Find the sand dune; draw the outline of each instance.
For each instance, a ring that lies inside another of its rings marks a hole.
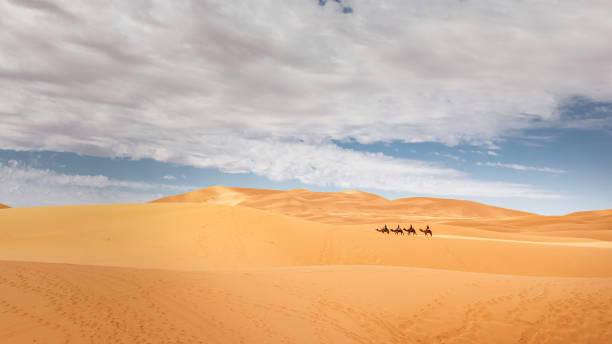
[[[191,202],[233,205],[239,205],[325,223],[334,224],[365,224],[380,223],[386,221],[405,222],[414,217],[425,217],[464,218],[479,217],[494,218],[529,215],[523,212],[491,206],[475,202],[448,199],[426,198],[419,197],[391,200],[369,193],[358,191],[330,192],[313,192],[308,190],[298,189],[287,191],[244,188],[233,188],[217,186],[159,199],[152,202]]]
[[[496,241],[461,240],[461,237],[470,237],[472,232],[453,229],[436,228],[436,238],[377,234],[370,225],[350,226],[330,225],[245,207],[214,204],[182,203],[151,203],[118,205],[16,208],[4,210],[0,218],[0,259],[83,264],[176,269],[240,268],[247,267],[323,265],[383,265],[420,267],[466,271],[539,276],[594,277],[612,277],[612,249],[573,246],[533,245],[534,237],[515,234],[496,233]],[[459,237],[437,237],[440,233]],[[545,241],[555,241],[553,237],[545,237]]]
[[[466,240],[490,241],[499,242],[511,243],[511,242],[524,244],[539,245],[567,246],[580,247],[584,247],[605,248],[609,249],[612,248],[612,241],[531,241],[525,240],[503,239],[492,238],[478,237],[468,236],[446,235],[442,234],[440,235],[436,235],[436,237],[457,239]]]
[[[0,204],[0,209],[2,209],[11,208],[9,206],[2,204]]]
[[[4,343],[325,343],[607,343],[612,339],[612,279],[523,277],[395,267],[333,266],[250,269],[246,270],[188,272],[14,262],[0,262],[0,335]]]
[[[327,224],[342,225],[368,224],[378,226],[387,223],[394,226],[397,224],[422,226],[434,224],[446,234],[482,236],[488,237],[497,233],[517,233],[534,236],[565,237],[575,239],[586,238],[590,239],[612,241],[612,210],[604,210],[574,213],[563,216],[544,216],[496,207],[469,201],[420,197],[389,200],[379,196],[359,191],[332,192],[314,192],[300,189],[287,191],[241,188],[231,188],[217,186],[155,200],[154,203],[198,203],[236,205],[253,208]]]
[[[580,238],[588,238],[612,241],[612,210],[601,210],[569,214],[564,216],[546,216],[534,215],[510,218],[496,219],[466,219],[457,220],[455,219],[438,221],[442,224],[455,226],[463,228],[480,228],[488,231],[507,232],[554,236],[560,236]]]
[[[612,341],[612,210],[574,213],[564,216],[540,216],[464,201],[418,198],[391,201],[364,192],[318,193],[302,190],[285,191],[214,187],[143,204],[11,208],[0,211],[0,342],[5,343],[200,343],[486,343],[564,343],[568,342],[603,343]],[[373,229],[386,221],[392,228],[398,223],[422,228],[428,224],[434,229],[434,237],[380,234]]]

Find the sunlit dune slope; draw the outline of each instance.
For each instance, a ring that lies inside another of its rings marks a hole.
[[[242,206],[194,203],[150,203],[142,204],[15,208],[3,210],[0,214],[0,259],[136,267],[182,269],[200,269],[324,265],[373,265],[421,267],[465,271],[526,275],[553,276],[612,276],[612,249],[500,240],[490,241],[457,238],[387,235],[375,232],[370,225],[352,226],[329,225]],[[454,235],[470,234],[452,230]],[[510,238],[521,239],[517,234]]]
[[[317,192],[301,189],[296,189],[287,191],[244,188],[233,188],[217,186],[177,195],[162,198],[152,202],[195,202],[245,206],[329,224],[354,224],[379,223],[391,220],[398,222],[406,222],[417,216],[423,217],[466,218],[479,217],[496,218],[531,215],[528,213],[491,206],[475,202],[459,200],[420,197],[391,200],[369,193],[358,191],[330,192]]]
[[[165,199],[172,201],[140,204],[11,208],[0,211],[0,342],[17,343],[145,342],[156,343],[485,343],[494,338],[496,343],[608,343],[612,338],[612,241],[605,241],[611,230],[611,211],[584,212],[555,217],[527,214],[464,201],[417,198],[392,201],[364,192],[316,193],[303,190],[282,191],[215,187]],[[385,221],[390,225],[413,223],[417,229],[430,224],[434,230],[434,237],[381,234],[373,229]]]
[[[314,192],[300,189],[287,191],[225,187],[217,186],[178,195],[166,197],[152,202],[177,203],[186,202],[233,205],[239,205],[328,224],[349,225],[368,224],[379,226],[386,223],[392,226],[415,224],[424,225],[428,224],[448,234],[465,233],[476,236],[495,237],[496,233],[518,233],[526,235],[549,236],[572,238],[583,238],[612,241],[612,210],[589,211],[569,214],[564,216],[544,216],[491,206],[470,201],[420,197],[391,200],[372,194],[359,191],[332,192]]]
[[[2,204],[0,204],[0,209],[2,209],[11,208],[9,206]]]
[[[490,231],[518,233],[518,232],[560,237],[588,238],[612,241],[612,210],[599,210],[593,211],[574,213],[563,216],[547,216],[533,215],[518,217],[495,219],[458,219],[442,220],[438,221],[439,224],[451,226],[455,226],[459,228],[477,228]]]
[[[609,343],[612,339],[612,279],[531,277],[485,274],[398,267],[336,266],[273,268],[245,270],[191,272],[0,261],[0,337],[3,343],[324,343]]]

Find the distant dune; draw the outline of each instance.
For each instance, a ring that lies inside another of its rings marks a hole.
[[[0,209],[2,209],[11,208],[9,206],[2,204],[0,204]]]
[[[346,225],[358,225],[369,224],[377,227],[383,224],[407,226],[411,224],[423,226],[434,224],[446,234],[464,233],[468,232],[473,236],[494,236],[494,233],[518,233],[575,238],[586,238],[602,240],[612,240],[612,210],[602,210],[574,213],[563,216],[545,216],[492,206],[470,201],[449,199],[416,197],[391,200],[369,193],[358,191],[330,192],[316,192],[300,189],[286,191],[215,186],[187,193],[166,197],[153,201],[153,203],[197,203],[218,204],[234,206],[239,205],[327,224]]]
[[[390,200],[364,192],[321,193],[304,190],[285,191],[215,187],[140,204],[9,208],[0,212],[0,343],[60,342],[248,343],[487,343],[493,338],[496,343],[609,343],[612,339],[612,210],[573,213],[565,216],[540,216],[468,201],[428,198]],[[433,228],[433,237],[383,234],[373,230],[383,224]]]
[[[449,199],[415,197],[393,200],[389,200],[377,195],[359,191],[329,192],[317,192],[301,189],[296,189],[287,191],[215,186],[178,195],[161,198],[152,202],[191,202],[246,206],[330,224],[352,224],[377,223],[391,220],[404,222],[416,216],[424,217],[469,218],[475,217],[496,218],[532,215],[528,213],[491,206],[475,202]]]
[[[545,216],[535,215],[519,217],[498,219],[464,219],[460,220],[452,219],[439,222],[446,225],[464,229],[477,228],[489,231],[513,233],[519,232],[560,237],[587,238],[612,241],[612,210],[599,210],[595,211],[574,213],[563,216]]]
[[[583,238],[571,241],[584,246],[563,246],[557,244],[569,242],[567,238],[536,235],[532,233],[509,233],[485,231],[477,227],[469,228],[433,224],[434,238],[379,234],[372,225],[332,225],[247,207],[200,203],[150,203],[143,204],[103,205],[11,208],[4,211],[0,217],[0,259],[147,268],[188,269],[241,268],[279,266],[354,265],[406,266],[464,271],[537,276],[594,277],[612,277],[612,249],[594,248],[588,245],[601,242]],[[469,240],[474,237],[491,238],[495,241]],[[424,227],[423,223],[415,222],[417,227]]]

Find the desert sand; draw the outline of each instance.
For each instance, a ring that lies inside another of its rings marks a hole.
[[[0,203],[0,209],[2,209],[11,208],[8,206]]]
[[[575,213],[562,216],[543,216],[466,201],[426,198],[391,200],[363,192],[318,193],[305,190],[284,191],[215,187],[141,204],[11,208],[0,211],[0,338],[2,343],[435,343],[603,343],[612,342],[612,210]],[[386,223],[390,228],[431,226],[434,237],[382,234],[373,229]]]

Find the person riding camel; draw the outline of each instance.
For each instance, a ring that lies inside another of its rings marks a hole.
[[[385,224],[383,228],[383,230],[388,230],[388,228],[386,224]]]
[[[409,230],[414,230],[413,226],[412,225],[411,223],[410,226]]]

